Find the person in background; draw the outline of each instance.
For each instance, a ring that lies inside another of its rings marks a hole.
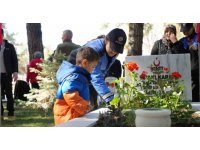
[[[9,120],[13,120],[14,118],[14,102],[12,90],[12,80],[17,81],[18,77],[18,61],[16,51],[14,46],[6,40],[4,39],[2,43],[2,45],[0,45],[0,54],[1,80],[1,95],[5,94],[7,98],[7,102],[8,118]],[[4,109],[1,101],[1,118],[3,118],[4,114]],[[2,28],[1,33],[2,31],[2,35],[4,38],[4,31]],[[2,101],[2,98],[1,99]]]
[[[92,78],[90,86],[90,95],[91,99],[90,100],[91,104],[93,107],[94,110],[98,107],[97,100],[97,91],[101,98],[108,104],[114,97],[114,93],[112,93],[106,84],[104,79],[106,74],[110,67],[114,62],[119,53],[123,53],[124,46],[126,42],[127,38],[126,34],[123,29],[118,28],[116,28],[112,30],[104,37],[95,39],[88,42],[83,46],[81,47],[90,47],[94,49],[99,54],[100,58],[98,63],[94,70],[91,74],[91,78]],[[68,58],[68,61],[73,64],[75,64],[76,56],[77,53],[81,48],[77,49],[76,49],[71,52]]]
[[[153,46],[151,53],[151,55],[156,55],[169,54],[173,54],[188,53],[184,50],[182,42],[178,41],[177,37],[176,36],[177,30],[176,32],[176,27],[173,25],[167,25],[164,31],[164,37],[163,35],[162,39],[156,41]]]
[[[59,44],[56,49],[53,55],[54,55],[54,59],[59,53],[65,54],[63,55],[68,56],[71,52],[71,51],[80,47],[80,45],[78,45],[72,42],[72,40],[73,34],[71,30],[67,30],[63,31],[62,39],[63,43]]]
[[[96,66],[98,62],[99,58],[99,56],[97,52],[93,49],[89,47],[82,47],[77,54],[76,59],[76,65],[74,65],[64,60],[57,72],[56,76],[59,86],[57,92],[56,101],[54,105],[54,117],[55,125],[58,125],[74,118],[80,117],[81,116],[85,114],[89,109],[89,101],[91,97],[90,98],[89,91],[89,83],[91,79],[90,74]]]
[[[193,23],[182,23],[181,26],[180,32],[184,32],[182,33],[186,36],[182,38],[179,41],[183,43],[184,49],[190,53],[191,67],[192,85],[192,101],[195,102],[199,102],[199,67],[198,48],[197,33],[195,31],[195,27],[194,29]]]
[[[38,78],[37,80],[38,73],[34,72],[31,71],[31,67],[32,68],[36,69],[40,71],[43,69],[37,64],[39,64],[43,62],[42,57],[42,53],[40,51],[36,51],[34,54],[34,59],[30,61],[30,62],[27,67],[27,75],[26,80],[29,84],[29,82],[31,83],[31,87],[34,88],[39,89]]]

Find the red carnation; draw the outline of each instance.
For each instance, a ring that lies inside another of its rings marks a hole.
[[[166,67],[162,69],[167,73],[168,71],[169,73],[169,68]]]
[[[138,63],[133,62],[129,62],[127,65],[127,69],[131,71],[131,72],[135,70],[138,70],[139,68],[137,64]]]
[[[144,70],[140,76],[141,79],[145,79],[147,75],[147,72],[145,71]]]
[[[178,72],[174,72],[170,75],[173,77],[177,78],[177,79],[182,77],[182,75]]]

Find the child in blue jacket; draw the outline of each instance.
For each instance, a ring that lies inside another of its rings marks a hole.
[[[89,47],[83,47],[85,48],[81,48],[76,57],[76,65],[74,65],[64,60],[57,72],[56,76],[59,86],[57,92],[56,101],[54,105],[54,115],[55,125],[57,125],[68,121],[74,118],[79,117],[83,115],[88,111],[89,105],[90,96],[89,93],[89,83],[91,79],[90,74],[98,63],[99,56],[97,52],[91,48]]]

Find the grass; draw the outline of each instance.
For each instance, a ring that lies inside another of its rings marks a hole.
[[[2,120],[2,127],[50,127],[54,126],[53,113],[52,109],[45,113],[44,111],[36,109],[35,110],[33,109],[24,108],[17,106],[15,108],[15,120],[11,121],[7,120],[7,113],[5,110],[4,116],[4,120]]]

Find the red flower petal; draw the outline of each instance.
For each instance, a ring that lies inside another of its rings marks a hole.
[[[178,72],[174,72],[170,75],[173,77],[177,78],[181,78],[183,76]]]
[[[144,70],[140,76],[141,79],[145,79],[147,75],[147,72],[145,71]]]
[[[169,72],[169,68],[166,67],[162,69],[166,72]]]
[[[129,62],[128,64],[127,62],[127,69],[132,72],[132,71],[140,69],[139,68],[137,64],[138,63],[133,62]]]

